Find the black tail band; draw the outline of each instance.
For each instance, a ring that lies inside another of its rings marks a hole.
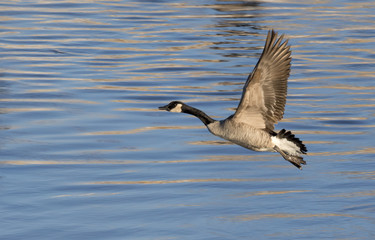
[[[279,131],[276,136],[277,138],[282,139],[284,138],[294,143],[299,147],[300,151],[304,154],[307,152],[307,148],[306,147],[299,138],[295,137],[295,135],[290,132],[292,131],[287,131],[284,129],[283,129]]]

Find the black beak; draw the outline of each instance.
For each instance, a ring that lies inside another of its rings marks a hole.
[[[159,107],[159,110],[167,110],[167,106],[169,105],[167,105]]]

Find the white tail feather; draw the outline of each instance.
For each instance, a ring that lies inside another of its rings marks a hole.
[[[301,152],[299,147],[293,142],[288,140],[285,138],[280,139],[275,136],[273,136],[272,138],[271,136],[272,143],[275,145],[283,151],[290,155],[295,156],[300,156]]]

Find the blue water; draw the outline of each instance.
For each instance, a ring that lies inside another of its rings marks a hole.
[[[375,5],[372,1],[198,1],[108,1],[0,1],[0,215],[0,239],[253,239],[373,239],[375,219],[375,148],[374,144],[375,124],[375,18],[373,14]],[[280,154],[252,152],[211,135],[198,120],[188,115],[169,113],[156,109],[172,100],[179,100],[201,109],[218,120],[232,114],[240,99],[243,83],[259,58],[267,32],[271,28],[286,35],[292,46],[292,71],[289,79],[287,104],[284,118],[275,128],[291,130],[305,142],[309,151],[305,159],[307,163],[302,172],[281,158]]]

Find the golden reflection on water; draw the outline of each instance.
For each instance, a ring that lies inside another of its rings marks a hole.
[[[374,154],[375,152],[375,148],[362,148],[364,149],[348,151],[336,152],[317,152],[309,153],[310,156],[325,156],[342,155],[357,155],[370,154]]]
[[[24,112],[43,112],[58,111],[62,111],[65,109],[59,108],[45,108],[37,107],[39,108],[33,107],[35,108],[0,108],[0,113],[7,113]]]
[[[79,99],[56,99],[50,98],[46,99],[30,98],[21,99],[16,98],[12,99],[6,98],[2,98],[1,100],[0,98],[0,102],[45,102],[52,103],[50,102],[57,103],[72,103],[91,104],[99,104],[99,102],[85,100]]]
[[[143,132],[151,131],[156,130],[160,130],[183,129],[200,129],[205,127],[203,126],[156,126],[152,127],[144,127],[130,130],[118,131],[107,131],[89,132],[81,134],[83,135],[122,135],[133,134]]]
[[[120,192],[108,193],[98,193],[94,192],[92,193],[76,194],[64,194],[52,196],[51,198],[58,198],[75,197],[98,197],[109,196],[122,194]]]
[[[283,191],[260,191],[244,193],[239,194],[235,195],[230,195],[236,198],[252,197],[255,196],[273,195],[280,195],[285,194],[298,193],[313,192],[310,190],[287,190]]]
[[[375,196],[375,190],[371,190],[369,191],[350,192],[348,193],[334,194],[325,196],[325,197],[334,198],[355,198],[360,197]]]
[[[325,121],[342,120],[366,120],[369,118],[365,117],[297,117],[293,118],[286,118],[281,121],[284,122],[295,122],[297,120],[316,120]]]
[[[152,86],[147,87],[145,86],[139,87],[131,86],[133,87],[124,86],[120,86],[100,85],[96,85],[98,86],[88,87],[78,87],[73,89],[84,90],[93,90],[97,89],[104,90],[128,91],[143,92],[175,92],[177,88],[178,89],[182,89],[187,93],[194,93],[201,92],[196,89],[202,90],[200,89],[207,89],[207,87],[201,87],[181,86],[162,86],[150,87]],[[217,92],[213,90],[206,90],[204,91],[208,93],[211,92]]]
[[[271,214],[257,214],[241,215],[233,217],[222,217],[220,218],[232,221],[253,221],[266,219],[285,218],[294,219],[315,218],[340,217],[355,218],[361,218],[368,219],[368,217],[366,217],[359,215],[348,214],[332,213],[322,213],[310,214],[300,213],[296,214],[286,213],[273,213]]]
[[[184,160],[185,159],[171,160],[141,160],[143,161],[127,159],[123,160],[86,160],[88,161],[80,160],[71,160],[67,161],[61,160],[16,160],[1,161],[0,164],[17,165],[66,165],[89,164],[116,164],[120,165],[139,164],[160,164],[183,163],[212,162],[250,161],[252,162],[265,161],[269,161],[268,157],[269,159],[276,156],[273,154],[263,154],[261,159],[258,155],[210,155],[202,157],[203,158]],[[88,153],[103,152],[118,152],[141,151],[150,151],[155,150],[151,148],[147,149],[146,148],[142,149],[121,148],[121,149],[110,150],[106,149],[98,149],[91,151],[84,151]]]
[[[134,112],[132,111],[141,112],[155,112],[160,111],[160,110],[153,108],[149,109],[151,108],[117,108],[113,110],[118,111],[127,111]]]
[[[329,174],[338,174],[348,176],[349,178],[358,179],[365,179],[374,180],[375,178],[375,171],[343,171],[341,172],[332,172]]]
[[[142,184],[170,184],[189,183],[193,183],[212,182],[248,182],[261,181],[265,182],[276,181],[285,181],[285,179],[275,178],[262,178],[264,179],[252,178],[238,179],[234,178],[230,179],[222,178],[210,178],[206,179],[189,179],[167,180],[152,180],[130,181],[103,181],[87,182],[82,184],[93,185],[121,185]]]
[[[330,108],[337,109],[337,108],[341,109],[350,108],[371,108],[375,107],[375,104],[365,104],[361,103],[357,104],[329,104],[321,100],[318,100],[316,101],[313,100],[309,102],[322,102],[322,104],[310,103],[297,103],[291,102],[287,103],[287,105],[294,106],[303,106],[311,108],[320,108],[318,109]],[[356,93],[359,94],[372,94],[370,93]],[[355,93],[351,93],[349,94],[353,94]]]
[[[375,90],[375,86],[356,86],[340,84],[335,84],[337,85],[323,86],[319,85],[321,86],[302,87],[295,87],[292,89],[297,89],[301,90],[306,89],[336,89],[353,90]]]
[[[71,165],[92,164],[135,164],[139,163],[139,161],[127,160],[118,161],[104,160],[103,161],[91,160],[83,161],[85,160],[71,160],[67,161],[61,160],[10,160],[8,161],[1,161],[0,164],[15,165]]]
[[[329,131],[315,130],[305,131],[299,130],[295,130],[297,131],[293,131],[293,133],[298,134],[308,134],[325,135],[360,135],[365,134],[368,132],[360,131],[353,132],[345,131]]]

